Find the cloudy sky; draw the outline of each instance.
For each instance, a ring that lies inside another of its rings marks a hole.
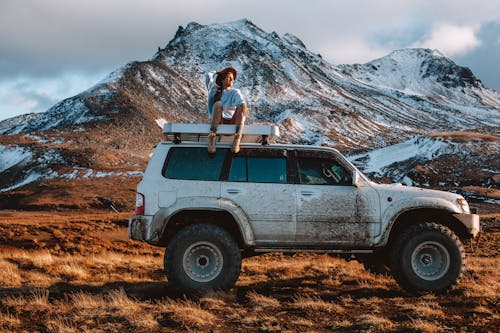
[[[24,113],[44,111],[61,99],[72,96],[94,85],[115,69],[130,61],[147,59],[153,56],[159,46],[164,47],[173,37],[179,25],[186,26],[191,20],[201,24],[222,23],[246,17],[267,32],[275,31],[281,35],[288,32],[300,38],[309,49],[334,64],[363,63],[385,55],[394,50],[411,47],[425,47],[439,50],[460,65],[470,67],[474,73],[488,87],[500,90],[500,0],[251,0],[243,1],[231,0],[42,0],[0,0],[0,120]]]

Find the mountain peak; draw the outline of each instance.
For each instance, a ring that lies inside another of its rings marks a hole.
[[[206,52],[216,51],[230,44],[236,40],[249,39],[253,39],[252,36],[260,36],[266,33],[260,29],[249,20],[244,18],[239,20],[225,23],[217,23],[206,25],[202,25],[196,22],[191,22],[184,28],[180,25],[173,39],[167,45],[165,50],[171,49],[183,44],[182,48],[204,48]]]
[[[188,23],[188,24],[184,30],[185,32],[189,32],[197,30],[203,28],[204,26],[198,23],[193,21],[193,22]]]
[[[232,66],[239,70],[244,69],[251,62],[261,63],[264,58],[277,63],[297,53],[318,61],[318,57],[307,50],[304,44],[299,38],[288,33],[281,37],[275,32],[268,33],[257,26],[246,18],[226,23],[218,23],[206,25],[201,25],[195,22],[190,22],[186,28],[179,27],[174,37],[163,50],[156,55],[153,59],[161,60],[166,64],[175,68],[180,65],[189,67],[193,71],[192,74],[198,76],[198,72],[216,69],[226,66]],[[273,75],[265,75],[264,80],[270,83],[274,82]],[[273,72],[272,65],[267,72]],[[238,80],[238,84],[243,81]],[[264,64],[263,68],[268,67]],[[260,68],[259,72],[264,71]]]
[[[393,51],[388,55],[382,58],[388,57],[391,58],[398,59],[406,57],[417,58],[447,58],[443,53],[436,49],[422,48],[407,48],[405,49],[401,49]]]
[[[396,65],[400,67],[405,67],[417,65],[421,65],[423,63],[436,61],[441,62],[454,63],[442,53],[438,49],[418,48],[409,48],[405,49],[401,49],[393,51],[387,55],[377,59],[370,61],[364,65],[383,64],[391,64]]]
[[[358,79],[371,85],[384,87],[419,96],[443,96],[448,98],[452,94],[459,97],[459,91],[465,89],[482,88],[482,83],[473,74],[469,68],[458,65],[439,51],[423,48],[408,49],[396,50],[387,55],[364,64],[365,65],[344,66],[344,70]],[[464,103],[469,98],[465,96]]]
[[[283,39],[290,43],[291,44],[298,46],[301,48],[306,49],[306,47],[304,43],[296,36],[292,34],[288,33],[285,33],[283,37]]]
[[[232,21],[227,23],[227,25],[240,26],[246,26],[257,27],[252,21],[246,18],[243,18],[238,20]]]

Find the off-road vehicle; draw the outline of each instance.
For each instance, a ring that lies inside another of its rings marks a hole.
[[[360,260],[370,269],[388,269],[402,287],[413,292],[443,292],[458,282],[464,272],[465,254],[463,243],[477,236],[480,231],[479,216],[472,213],[466,200],[458,194],[393,184],[385,185],[372,182],[335,149],[315,146],[272,144],[279,132],[276,126],[251,125],[245,127],[240,153],[234,155],[230,150],[235,125],[221,125],[218,129],[218,142],[215,154],[208,154],[206,141],[210,125],[196,124],[166,124],[164,130],[167,139],[157,145],[137,189],[136,214],[129,220],[129,237],[165,248],[164,268],[169,282],[188,292],[230,288],[239,276],[242,258],[273,251],[286,252],[311,252],[345,254]]]

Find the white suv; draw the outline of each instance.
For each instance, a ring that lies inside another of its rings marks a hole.
[[[274,251],[285,252],[313,252],[343,254],[355,257],[371,269],[388,269],[401,286],[412,292],[443,292],[458,282],[464,271],[465,253],[462,243],[478,235],[480,230],[479,215],[471,214],[468,204],[462,196],[451,193],[404,186],[400,184],[384,185],[374,183],[367,178],[336,150],[317,146],[242,144],[239,154],[230,153],[230,143],[218,143],[216,154],[208,155],[206,142],[182,142],[182,135],[204,141],[207,135],[190,128],[191,133],[170,133],[175,142],[162,142],[156,147],[138,188],[136,215],[129,220],[129,235],[132,239],[144,241],[154,245],[166,247],[164,267],[169,282],[189,291],[230,288],[238,278],[242,257]],[[252,127],[247,125],[246,132],[251,132]]]

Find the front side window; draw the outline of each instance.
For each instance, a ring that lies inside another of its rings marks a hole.
[[[332,159],[314,158],[298,158],[300,184],[309,185],[337,185],[346,186],[352,184],[352,177],[350,172],[348,171],[336,161]]]
[[[217,149],[217,150],[214,156],[208,155],[206,147],[175,147],[170,149],[167,159],[167,164],[164,170],[163,175],[168,178],[175,179],[202,180],[210,180],[214,181],[219,180],[224,162],[228,149]]]
[[[287,181],[286,158],[272,157],[235,157],[232,161],[228,179],[230,181],[252,182],[261,183],[286,183]]]

